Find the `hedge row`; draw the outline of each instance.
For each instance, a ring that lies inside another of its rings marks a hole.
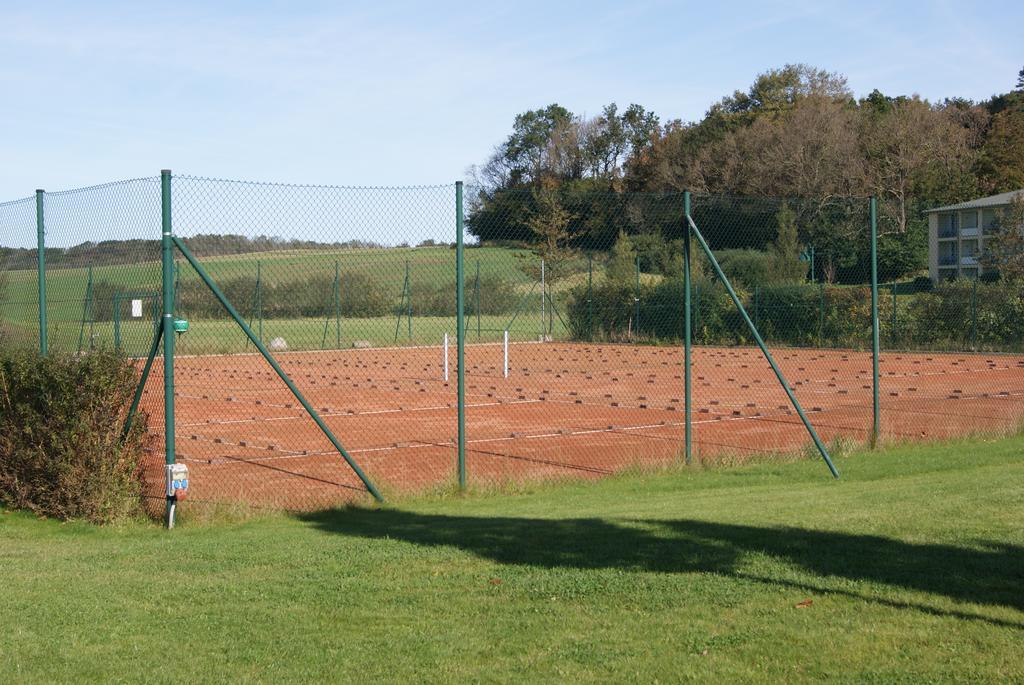
[[[281,282],[263,281],[260,286],[260,309],[266,319],[317,318],[333,316],[335,309],[335,293],[334,274],[311,274],[304,280]],[[402,282],[387,281],[361,272],[341,273],[338,306],[344,318],[364,318],[395,315],[401,307],[404,313],[406,306],[402,301]],[[227,319],[227,314],[209,289],[200,281],[190,279],[179,283],[176,293],[178,315],[193,319]],[[455,316],[455,282],[447,283],[415,282],[411,284],[411,308],[414,316]],[[505,314],[514,311],[518,298],[515,283],[493,275],[485,274],[480,277],[480,309],[482,314]],[[243,317],[250,318],[257,315],[256,280],[255,276],[240,276],[218,280],[218,286]],[[114,295],[125,288],[104,281],[94,283],[93,318],[97,321],[113,320]],[[474,276],[465,280],[466,313],[475,313]],[[121,317],[128,318],[130,303],[125,299],[121,304]]]
[[[882,344],[886,348],[953,350],[980,349],[1013,351],[1024,349],[1024,290],[1007,284],[954,283],[941,285],[931,291],[896,296],[895,329],[891,293],[881,291],[879,309]],[[742,303],[764,339],[771,344],[865,349],[871,345],[871,294],[868,286],[833,286],[796,284],[768,286],[737,291]],[[641,340],[675,343],[683,338],[683,285],[680,279],[668,279],[641,287],[637,302],[634,288],[605,282],[594,287],[590,295],[586,287],[574,289],[567,308],[567,321],[572,337],[582,340]],[[723,287],[717,283],[705,284],[692,289],[693,340],[698,344],[746,345],[754,343],[751,333]]]

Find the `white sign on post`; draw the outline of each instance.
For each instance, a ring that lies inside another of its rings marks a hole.
[[[131,316],[134,318],[141,318],[143,314],[142,309],[142,299],[132,299],[131,302]]]

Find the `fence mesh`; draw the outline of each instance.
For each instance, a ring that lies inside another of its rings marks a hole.
[[[29,197],[19,200],[0,203],[0,346],[15,346],[33,348],[38,347],[39,318],[38,297],[36,197]]]
[[[874,429],[870,207],[867,199],[754,198],[693,195],[690,215],[711,254],[691,238],[692,454],[685,450],[684,264],[689,230],[683,193],[596,192],[562,188],[508,191],[464,188],[465,476],[470,488],[502,488],[545,480],[597,478],[622,471],[689,463],[711,465],[817,454],[809,431],[756,339],[755,329],[817,435],[833,451],[848,443],[870,443]],[[192,502],[231,502],[311,510],[366,497],[367,489],[331,442],[325,427],[386,496],[455,488],[460,480],[458,440],[456,187],[352,188],[255,183],[175,176],[171,188],[172,229],[246,326],[240,326],[179,250],[174,251],[174,316],[190,324],[175,340],[176,459],[190,465]],[[881,440],[925,439],[1015,430],[1024,412],[1021,289],[1010,282],[959,281],[931,286],[918,279],[879,287]],[[49,352],[76,353],[115,346],[142,367],[161,315],[161,179],[145,178],[43,196]],[[0,205],[0,344],[39,345],[35,197]],[[158,357],[143,398],[151,433],[146,492],[160,498],[164,436],[162,366]],[[265,346],[314,412],[307,411],[253,342]]]

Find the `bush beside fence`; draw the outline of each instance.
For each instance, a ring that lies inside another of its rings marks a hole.
[[[0,349],[0,504],[63,520],[82,519],[99,523],[114,522],[141,512],[143,443],[146,435],[146,415],[139,414],[127,434],[122,436],[123,423],[138,379],[135,368],[123,358],[111,352],[96,352],[81,356],[65,355],[40,356],[35,352]]]

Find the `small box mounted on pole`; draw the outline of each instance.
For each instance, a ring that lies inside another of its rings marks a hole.
[[[166,494],[168,498],[183,499],[187,494],[189,486],[189,475],[187,465],[178,463],[166,465]]]

